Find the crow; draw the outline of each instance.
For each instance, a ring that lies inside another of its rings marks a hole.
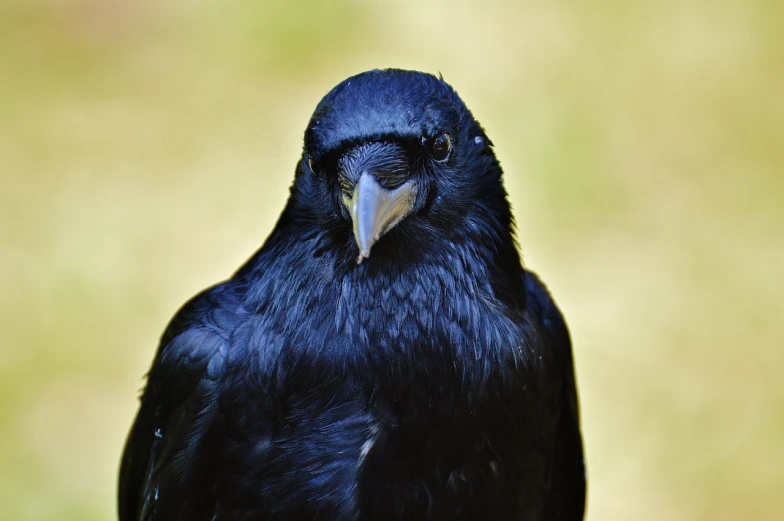
[[[453,88],[438,76],[387,68],[348,77],[322,98],[309,122],[288,202],[267,241],[231,278],[198,294],[178,311],[163,334],[123,455],[119,479],[119,517],[120,521],[321,520],[582,520],[586,485],[571,342],[561,314],[538,277],[522,267],[501,168],[488,137]]]

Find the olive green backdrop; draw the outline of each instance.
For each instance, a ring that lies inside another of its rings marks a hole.
[[[198,1],[2,0],[0,8],[0,518],[11,520],[104,520],[113,518],[117,468],[124,437],[135,412],[137,393],[165,323],[180,304],[200,289],[230,275],[265,239],[285,201],[309,115],[323,94],[346,76],[371,68],[392,66],[444,73],[488,131],[504,167],[526,264],[544,276],[565,313],[574,337],[590,478],[588,520],[735,520],[779,518],[784,480],[784,302],[784,4],[775,1],[543,2],[341,2],[327,7],[317,2]]]

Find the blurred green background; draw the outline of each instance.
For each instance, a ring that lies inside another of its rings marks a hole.
[[[486,128],[504,165],[526,263],[545,277],[566,315],[574,337],[590,477],[588,520],[732,520],[780,519],[784,473],[783,289],[784,259],[784,4],[773,1],[703,1],[531,3],[398,2],[280,2],[40,0],[0,1],[0,518],[11,520],[104,520],[113,518],[117,467],[124,438],[135,412],[137,393],[163,327],[176,308],[196,291],[231,274],[264,240],[285,201],[308,117],[322,95],[343,78],[369,68],[392,66],[444,73]]]

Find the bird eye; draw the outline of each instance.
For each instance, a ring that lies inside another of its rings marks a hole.
[[[433,159],[440,162],[446,160],[451,149],[451,137],[446,133],[441,133],[434,141],[431,147],[431,154]]]

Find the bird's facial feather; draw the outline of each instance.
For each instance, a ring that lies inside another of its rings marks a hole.
[[[433,138],[443,129],[457,127],[466,109],[462,102],[446,83],[432,75],[409,71],[393,70],[376,70],[360,74],[344,81],[331,90],[318,105],[312,117],[305,136],[305,149],[317,156],[332,151],[347,149],[364,142],[380,140],[390,136],[417,141],[424,135]]]
[[[305,134],[305,146],[297,180],[302,197],[310,202],[315,216],[332,227],[338,219],[352,225],[362,259],[369,254],[370,245],[397,225],[409,235],[453,228],[477,206],[500,205],[502,213],[508,212],[498,164],[484,132],[452,88],[442,80],[429,74],[396,70],[380,70],[364,73],[347,79],[332,90],[318,105]],[[368,232],[370,239],[364,245],[357,228],[358,207],[351,201],[371,200],[370,193],[378,197],[365,207],[393,212],[383,218],[367,218],[372,225]],[[363,198],[356,193],[362,175],[369,176]]]

